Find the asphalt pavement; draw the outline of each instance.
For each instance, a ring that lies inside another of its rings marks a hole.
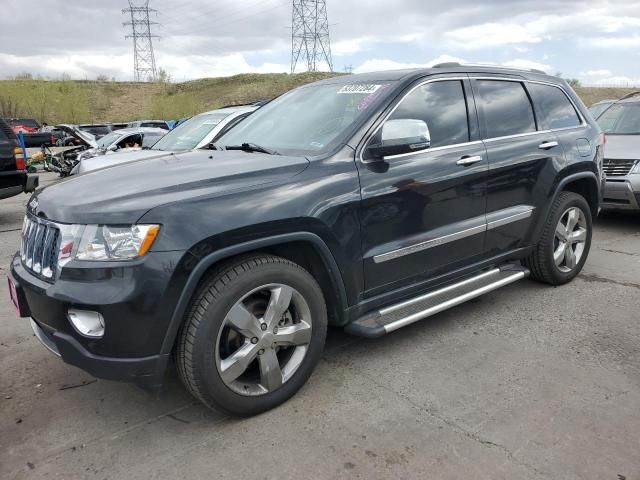
[[[640,479],[640,215],[609,215],[597,220],[591,254],[583,273],[569,285],[553,288],[525,280],[376,340],[357,339],[337,330],[330,331],[324,358],[307,385],[292,400],[274,410],[253,418],[238,420],[205,409],[182,388],[175,374],[170,372],[166,389],[152,396],[132,385],[99,380],[55,358],[37,342],[26,319],[18,319],[8,299],[5,271],[17,246],[27,195],[0,201],[0,479],[187,479],[198,478],[409,479]],[[42,175],[41,184],[57,180],[54,175]]]

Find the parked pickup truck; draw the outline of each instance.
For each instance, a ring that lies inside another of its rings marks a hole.
[[[218,139],[210,148],[127,163],[82,175],[36,192],[28,203],[20,248],[10,265],[11,296],[20,316],[29,318],[36,336],[52,353],[98,377],[159,386],[171,356],[187,389],[207,406],[240,415],[257,414],[288,400],[306,382],[321,358],[328,324],[362,337],[379,337],[528,276],[551,285],[566,284],[582,270],[591,246],[593,216],[598,212],[602,183],[603,139],[601,131],[576,94],[563,80],[535,71],[443,64],[432,68],[336,77],[300,87],[270,102]]]
[[[38,176],[28,174],[25,160],[17,139],[15,134],[7,122],[0,118],[0,199],[6,198],[20,194],[33,192],[38,187]]]

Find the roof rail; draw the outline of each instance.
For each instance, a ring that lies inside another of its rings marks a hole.
[[[530,69],[514,67],[497,65],[498,64],[478,64],[468,63],[462,64],[458,62],[444,62],[432,66],[432,68],[445,68],[469,66],[470,67],[494,67],[505,69],[520,71],[526,71],[539,74],[548,74],[544,71],[539,69]]]
[[[619,101],[634,97],[640,95],[640,91],[634,91],[636,92],[632,92],[626,95],[617,100]]]

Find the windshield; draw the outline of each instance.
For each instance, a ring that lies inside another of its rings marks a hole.
[[[122,133],[116,131],[102,137],[97,143],[99,148],[105,149],[106,148],[110,145],[116,142],[122,137]]]
[[[152,133],[146,133],[143,138],[142,145],[143,148],[150,148],[155,144],[156,144],[159,139],[163,137],[163,135],[162,134]]]
[[[101,135],[103,136],[108,134],[112,131],[111,130],[108,126],[82,126],[78,128],[81,130],[92,134],[96,136],[100,136]]]
[[[230,114],[228,113],[216,113],[212,114],[204,114],[198,115],[184,122],[172,130],[153,146],[153,150],[174,151],[185,151],[195,149],[200,142],[225,118]]]
[[[601,115],[597,121],[605,134],[616,135],[640,135],[640,102],[626,103],[614,104]]]
[[[244,143],[253,144],[282,154],[295,155],[317,155],[328,152],[335,148],[348,131],[366,112],[379,104],[390,89],[391,81],[382,83],[324,84],[299,88],[280,97],[261,108],[220,138],[217,144],[223,146],[236,146]]]
[[[593,105],[589,107],[589,111],[596,120],[613,102],[609,102],[607,103],[601,103]]]
[[[143,127],[157,128],[168,129],[168,125],[164,122],[142,122],[140,126]]]

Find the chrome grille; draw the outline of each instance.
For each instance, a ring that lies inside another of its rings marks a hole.
[[[627,176],[635,164],[637,160],[604,159],[604,166],[603,164],[605,175],[608,177],[621,176]]]
[[[28,215],[24,220],[20,253],[22,262],[25,268],[35,275],[49,281],[53,280],[57,266],[58,252],[60,240],[60,232],[57,226],[50,222]]]

